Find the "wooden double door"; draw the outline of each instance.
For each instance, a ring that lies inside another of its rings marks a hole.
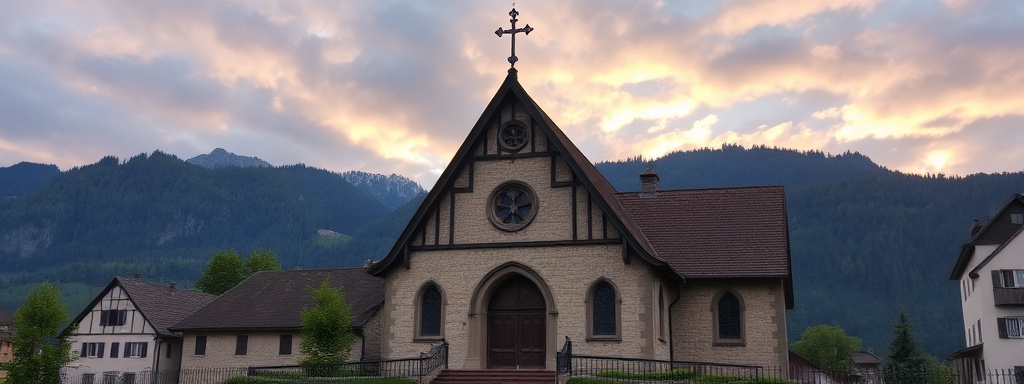
[[[488,306],[488,323],[487,327],[488,353],[487,362],[488,368],[518,369],[522,368],[541,369],[545,368],[546,354],[546,305],[542,294],[533,282],[523,276],[516,276],[508,279],[497,288]]]

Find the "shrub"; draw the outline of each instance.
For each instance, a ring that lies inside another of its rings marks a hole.
[[[693,378],[696,374],[692,371],[685,369],[677,369],[675,370],[641,373],[636,373],[614,370],[602,371],[597,374],[598,377],[621,379],[634,379],[657,380],[677,380]]]

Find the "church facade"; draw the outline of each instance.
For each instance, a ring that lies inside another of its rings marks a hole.
[[[557,352],[567,338],[573,341],[574,353],[583,355],[742,364],[779,367],[788,365],[786,310],[793,307],[788,230],[784,193],[781,186],[691,190],[657,190],[658,176],[650,169],[641,175],[641,192],[618,193],[523,89],[513,68],[450,163],[385,258],[368,269],[370,273],[384,279],[384,304],[379,313],[381,328],[380,354],[385,359],[416,356],[440,340],[448,341],[450,369],[518,368],[555,370]]]

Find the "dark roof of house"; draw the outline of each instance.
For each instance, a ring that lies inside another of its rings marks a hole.
[[[870,365],[880,365],[883,363],[882,359],[873,353],[864,351],[851,354],[850,360],[855,364],[859,366]]]
[[[961,251],[950,275],[949,280],[959,280],[965,271],[973,256],[976,245],[987,245],[996,243],[1001,245],[968,273],[973,277],[977,277],[977,272],[996,256],[1008,243],[1019,235],[1024,230],[1024,226],[1010,226],[1005,224],[1005,215],[1011,206],[1024,204],[1024,194],[1014,194],[984,226],[972,228],[971,239],[961,246]]]
[[[0,324],[11,323],[13,323],[13,314],[4,309],[5,308],[0,307]]]
[[[311,289],[319,287],[323,281],[328,280],[330,285],[343,292],[347,303],[351,305],[352,327],[360,329],[384,302],[384,280],[368,274],[364,268],[339,268],[335,269],[287,270],[258,272],[171,328],[176,331],[249,330],[301,330],[301,311],[314,305]]]
[[[140,311],[142,315],[156,330],[159,335],[165,337],[178,337],[178,335],[168,329],[168,328],[214,300],[216,296],[200,292],[177,288],[171,285],[147,282],[135,278],[115,277],[101,293],[94,298],[70,324],[78,324],[114,286],[122,287],[135,307]]]

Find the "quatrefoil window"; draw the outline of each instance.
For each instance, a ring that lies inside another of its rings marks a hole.
[[[499,136],[498,140],[502,149],[512,152],[517,152],[525,147],[529,140],[530,132],[524,125],[518,122],[508,122],[499,132]]]
[[[527,226],[532,221],[536,214],[538,206],[536,195],[530,187],[520,182],[508,182],[495,189],[489,200],[489,219],[495,227],[507,231],[517,231]]]

